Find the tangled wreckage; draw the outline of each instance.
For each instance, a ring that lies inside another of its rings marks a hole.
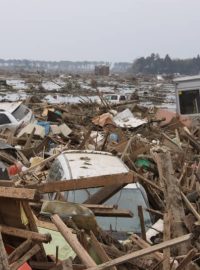
[[[49,104],[32,97],[26,100],[23,105],[2,107],[0,111],[0,251],[0,269],[10,270],[21,269],[86,269],[90,270],[113,269],[133,269],[137,270],[146,269],[200,269],[200,216],[199,212],[200,184],[200,129],[198,125],[193,125],[191,118],[184,114],[180,116],[174,112],[161,109],[138,106],[131,100],[121,103],[110,103],[101,96],[101,103],[91,102],[83,102],[79,104]],[[191,93],[194,97],[195,113],[198,108],[197,92]],[[182,98],[182,107],[188,99]],[[14,123],[9,123],[16,116]]]

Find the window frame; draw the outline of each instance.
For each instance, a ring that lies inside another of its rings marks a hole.
[[[198,105],[198,110],[199,112],[195,113],[182,113],[181,108],[181,101],[180,94],[181,92],[185,93],[186,92],[199,91],[199,99],[200,97],[200,88],[198,87],[194,87],[192,88],[184,88],[186,89],[177,88],[176,92],[177,106],[177,110],[180,115],[187,116],[192,116],[199,115],[200,113],[200,107]]]
[[[0,111],[0,118],[1,118],[1,114],[2,115],[8,119],[10,121],[7,123],[1,123],[1,119],[0,120],[0,126],[4,125],[8,125],[13,123],[12,122],[8,116],[5,112]]]

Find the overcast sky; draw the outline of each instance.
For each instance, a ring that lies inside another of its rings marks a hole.
[[[79,61],[86,60],[131,61],[136,58],[142,56],[146,56],[153,52],[158,53],[163,57],[167,52],[173,57],[192,57],[200,53],[200,36],[199,32],[200,20],[200,0],[0,0],[0,8],[1,12],[0,21],[0,58],[8,58],[48,60],[68,60]]]

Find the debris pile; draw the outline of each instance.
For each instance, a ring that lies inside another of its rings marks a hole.
[[[86,269],[95,270],[106,269],[119,270],[132,269],[138,270],[147,269],[200,269],[200,213],[200,126],[192,126],[192,121],[165,110],[138,106],[132,101],[116,104],[110,104],[100,95],[101,103],[83,101],[79,104],[50,104],[41,102],[35,98],[29,98],[23,103],[33,112],[34,118],[26,124],[22,122],[12,130],[9,125],[0,125],[0,214],[0,269]]]

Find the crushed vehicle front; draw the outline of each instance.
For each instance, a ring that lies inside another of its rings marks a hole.
[[[53,163],[49,172],[48,181],[55,181],[66,180],[98,176],[109,175],[113,175],[114,178],[116,174],[124,173],[128,173],[129,171],[128,167],[117,157],[109,153],[94,151],[77,151],[67,151],[58,156]],[[104,201],[103,205],[115,205],[119,208],[124,209],[128,209],[132,211],[134,215],[130,218],[116,217],[95,217],[99,225],[103,230],[111,232],[113,236],[121,240],[125,239],[133,232],[141,235],[141,230],[137,207],[141,205],[144,209],[149,207],[147,195],[143,187],[139,183],[127,184],[123,189],[121,189]],[[89,188],[89,189],[69,191],[67,192],[63,192],[62,195],[66,201],[70,202],[79,203],[81,204],[87,201],[93,195],[98,192],[101,188]],[[151,217],[149,213],[144,210],[144,218],[146,229],[152,225]],[[56,199],[56,194],[49,194],[49,198],[52,200]]]

